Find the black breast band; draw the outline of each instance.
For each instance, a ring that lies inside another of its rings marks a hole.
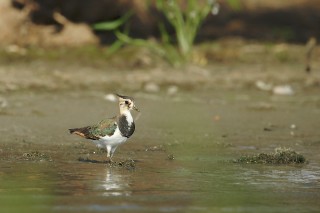
[[[133,121],[129,127],[129,124],[127,120],[127,117],[124,115],[123,115],[119,117],[119,121],[118,126],[122,136],[129,138],[134,132],[135,130],[135,125]]]

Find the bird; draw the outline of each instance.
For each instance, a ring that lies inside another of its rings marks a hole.
[[[102,120],[98,123],[94,125],[87,126],[79,128],[73,128],[69,129],[70,134],[74,134],[90,140],[95,143],[97,147],[106,149],[108,161],[112,163],[112,158],[115,151],[119,145],[124,143],[134,133],[135,129],[135,124],[132,116],[130,112],[132,110],[141,111],[135,106],[135,102],[132,97],[116,94],[119,99],[119,105],[120,113],[116,116]]]

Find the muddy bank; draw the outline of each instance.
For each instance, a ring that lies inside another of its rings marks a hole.
[[[301,67],[289,65],[275,65],[263,68],[259,65],[246,66],[240,65],[221,65],[203,68],[195,66],[189,66],[181,70],[174,70],[170,68],[156,68],[148,70],[123,70],[121,71],[91,67],[91,66],[66,65],[38,62],[31,62],[30,64],[24,65],[6,65],[0,67],[0,93],[30,90],[63,91],[72,90],[100,90],[112,92],[121,91],[156,91],[169,92],[170,86],[175,86],[184,91],[210,89],[220,88],[229,89],[244,89],[251,88],[255,89],[257,81],[262,81],[276,85],[287,84],[294,86],[296,91],[300,91],[306,89],[315,89],[319,87],[319,76],[315,75],[306,75]],[[155,89],[148,89],[150,85],[154,85]]]
[[[305,72],[305,54],[306,48],[302,45],[256,43],[239,39],[226,39],[195,47],[196,61],[174,68],[148,50],[141,48],[125,48],[112,56],[107,56],[105,49],[92,46],[86,46],[79,48],[38,48],[34,47],[11,51],[9,47],[2,49],[0,61],[0,92],[31,90],[64,91],[72,89],[83,90],[91,89],[109,91],[119,90],[130,91],[143,91],[151,84],[156,85],[156,91],[166,92],[170,86],[175,86],[184,91],[221,88],[236,89],[256,88],[257,81],[262,81],[267,84],[278,85],[289,85],[300,91],[307,89],[315,89],[319,87],[320,77],[320,64],[316,59],[320,54],[316,47],[313,53],[313,60],[311,60],[312,70],[309,74]]]

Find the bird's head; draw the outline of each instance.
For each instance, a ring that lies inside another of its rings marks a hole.
[[[119,103],[120,111],[122,112],[128,110],[135,110],[139,112],[140,112],[138,108],[135,106],[134,99],[132,97],[120,95],[119,94],[115,94],[119,97]]]

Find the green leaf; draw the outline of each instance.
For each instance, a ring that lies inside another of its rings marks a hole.
[[[107,52],[108,55],[111,55],[118,51],[120,48],[124,46],[124,42],[120,40],[115,41],[108,49]]]
[[[231,8],[236,11],[240,11],[242,8],[241,2],[238,0],[227,0],[228,3]]]
[[[161,34],[161,39],[163,43],[168,44],[170,43],[170,37],[163,23],[162,22],[158,24],[158,27]]]
[[[112,21],[105,22],[99,23],[93,25],[93,29],[97,30],[101,30],[112,31],[117,29],[122,25],[132,16],[133,12],[131,11],[128,12],[120,18],[116,20]]]

